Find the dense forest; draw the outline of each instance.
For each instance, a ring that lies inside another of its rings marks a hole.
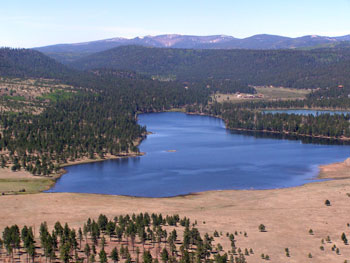
[[[92,262],[124,262],[129,263],[133,262],[154,263],[160,262],[167,263],[174,263],[179,262],[184,263],[207,262],[223,263],[229,261],[233,263],[245,263],[248,256],[254,253],[253,248],[241,248],[236,246],[237,239],[240,235],[237,231],[233,233],[220,234],[215,230],[213,235],[206,233],[203,237],[196,227],[197,222],[191,223],[189,218],[182,218],[178,215],[169,215],[141,213],[137,214],[116,216],[112,219],[108,219],[105,215],[101,214],[96,221],[89,218],[83,226],[78,229],[70,228],[66,222],[63,226],[58,220],[52,228],[48,226],[46,222],[42,222],[39,229],[39,237],[35,232],[35,228],[25,226],[21,229],[16,225],[9,226],[4,229],[0,243],[0,260],[36,262],[45,258],[45,262]],[[230,241],[231,247],[225,251],[217,239],[221,240],[225,238]]]
[[[61,83],[69,86],[70,93],[63,91],[47,94],[43,97],[50,98],[49,103],[39,103],[42,108],[40,114],[17,110],[20,105],[32,104],[23,97],[6,95],[0,102],[18,106],[15,111],[1,110],[0,121],[1,130],[0,139],[1,167],[9,166],[14,170],[25,169],[34,174],[47,175],[57,171],[61,164],[83,158],[91,159],[130,154],[138,154],[137,143],[146,135],[146,128],[137,124],[137,114],[144,112],[158,112],[178,108],[186,108],[188,112],[203,113],[224,118],[228,128],[235,129],[283,133],[305,136],[316,136],[344,139],[350,137],[349,124],[349,116],[339,115],[305,116],[281,114],[266,114],[261,110],[271,108],[350,108],[349,85],[338,85],[315,90],[304,100],[262,100],[220,104],[212,101],[212,95],[216,93],[226,94],[239,93],[256,94],[256,89],[240,79],[221,79],[220,71],[225,65],[216,65],[217,60],[212,60],[211,69],[218,69],[217,78],[208,78],[177,81],[159,81],[137,71],[117,70],[108,67],[84,71],[72,70],[36,51],[2,48],[0,52],[0,76],[11,78],[47,78],[54,79],[55,83]],[[230,51],[236,58],[257,59],[253,67],[259,65],[259,56],[262,60],[261,65],[268,61],[268,70],[273,71],[285,60],[284,66],[278,70],[288,75],[290,67],[289,61],[301,63],[303,68],[322,64],[337,68],[335,61],[345,61],[349,53],[330,53],[318,51],[311,53],[301,53],[297,51],[265,51],[249,51],[245,54],[235,51]],[[199,56],[208,59],[215,55],[207,51],[170,50],[164,49],[170,61],[175,60],[182,61],[186,56],[188,65],[193,64],[192,58]],[[157,66],[157,63],[165,63],[158,54],[157,49],[149,49],[155,57],[149,57],[149,65]],[[145,48],[135,47],[125,47],[126,51],[131,50],[141,52]],[[241,60],[234,61],[226,57],[230,63],[237,63]],[[297,61],[302,57],[307,60]],[[328,80],[335,83],[339,81]]]
[[[313,114],[305,115],[282,113],[268,113],[261,111],[261,107],[256,107],[269,104],[263,103],[251,103],[250,106],[256,106],[255,110],[254,107],[249,108],[248,104],[219,103],[215,103],[210,106],[202,110],[202,113],[222,118],[225,122],[227,128],[235,130],[240,130],[264,132],[270,132],[282,134],[287,134],[299,136],[322,137],[332,139],[350,139],[350,127],[349,123],[350,119],[350,114],[322,114],[314,116]],[[188,106],[186,111],[196,113],[200,111],[194,106]],[[268,108],[273,108],[274,106],[284,104],[279,102],[270,103]]]
[[[350,84],[350,49],[345,47],[333,49],[329,48],[309,50],[197,50],[185,49],[151,48],[136,46],[123,46],[91,55],[75,61],[70,64],[73,68],[84,70],[98,68],[108,68],[133,70],[143,74],[158,77],[167,77],[179,80],[228,79],[252,85],[269,85],[299,88],[324,88]]]
[[[253,93],[254,89],[237,82],[227,81],[213,81],[202,83],[161,82],[127,71],[113,71],[106,69],[102,69],[91,72],[78,72],[72,71],[60,64],[55,62],[38,52],[22,50],[2,49],[0,54],[7,59],[2,62],[4,66],[0,72],[2,76],[15,77],[39,77],[50,78],[56,73],[55,79],[79,88],[79,92],[75,93],[67,98],[59,96],[38,115],[20,112],[1,112],[0,121],[2,131],[0,135],[0,151],[6,153],[1,156],[1,167],[11,164],[13,171],[23,168],[34,174],[48,175],[58,169],[60,164],[80,158],[102,158],[106,155],[116,155],[132,153],[138,153],[137,142],[146,134],[146,128],[137,125],[136,114],[140,112],[157,112],[182,107],[186,105],[207,105],[209,95],[216,91],[229,92],[235,92],[239,91]],[[15,67],[23,53],[26,58],[22,60],[21,67]]]
[[[15,77],[27,77],[29,76],[35,78],[48,78],[55,79],[73,74],[73,71],[67,68],[58,62],[36,51],[28,49],[22,49],[0,48],[0,76]]]

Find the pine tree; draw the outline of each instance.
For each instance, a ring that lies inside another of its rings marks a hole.
[[[70,244],[68,243],[64,243],[66,244],[61,245],[60,250],[60,256],[61,260],[65,263],[69,263],[70,257]]]
[[[152,263],[153,259],[151,253],[148,251],[144,251],[143,256],[143,263]]]
[[[102,248],[99,254],[100,262],[101,263],[106,263],[107,261],[107,256],[105,251],[104,248]]]
[[[117,248],[115,246],[111,252],[110,257],[113,261],[115,263],[119,261],[119,257]]]
[[[88,261],[91,253],[91,250],[89,245],[87,242],[84,249],[84,252],[87,258]]]
[[[349,244],[348,243],[347,237],[346,236],[344,232],[343,232],[341,236],[341,238],[345,245]]]
[[[163,262],[163,263],[167,263],[169,259],[169,254],[166,248],[163,248],[162,252],[161,253],[161,258]]]

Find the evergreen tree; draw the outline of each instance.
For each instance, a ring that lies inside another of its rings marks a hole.
[[[99,254],[100,262],[101,263],[106,263],[107,261],[107,255],[104,249],[105,248],[102,248]]]
[[[148,251],[144,251],[143,256],[143,263],[152,263],[153,259],[151,253]]]
[[[111,252],[110,257],[113,261],[115,263],[119,261],[119,257],[117,248],[115,246]]]
[[[167,263],[169,259],[169,254],[167,250],[165,249],[167,248],[163,248],[162,252],[161,253],[161,258],[164,263]]]

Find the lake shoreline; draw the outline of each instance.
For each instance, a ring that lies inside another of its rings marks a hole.
[[[25,174],[25,177],[29,179],[48,179],[52,180],[52,184],[47,188],[46,188],[38,192],[44,192],[54,187],[56,183],[63,175],[67,173],[65,167],[83,164],[100,162],[104,161],[113,160],[125,158],[142,156],[146,154],[144,152],[136,153],[123,153],[119,155],[107,155],[103,158],[94,159],[84,158],[72,161],[68,161],[68,163],[62,164],[58,173],[48,176],[35,176],[23,170],[19,172],[8,172],[15,176],[10,178],[15,178],[19,175]],[[306,184],[313,183],[313,180],[322,179],[343,179],[350,178],[350,173],[348,174],[346,173],[346,169],[344,169],[344,162],[337,162],[332,164],[322,165],[324,164],[318,165],[319,171],[317,175],[311,178]],[[194,113],[184,112],[185,114],[190,115],[206,116],[220,119],[224,121],[226,129],[231,130],[262,133],[276,133],[280,134],[279,132],[267,131],[260,131],[241,129],[233,129],[227,128],[226,122],[219,116],[217,116],[201,113]],[[138,146],[148,135],[153,133],[152,132],[148,132],[134,142]],[[179,196],[195,195],[202,192],[200,191],[198,192],[191,192],[187,194],[181,194],[172,196],[164,197],[165,198],[171,198]],[[290,186],[284,187],[270,188],[264,189],[267,190],[288,188],[299,187],[305,184],[302,184],[298,186]],[[183,109],[177,110],[172,110],[169,112],[183,112]],[[0,180],[2,177],[2,169],[0,169]],[[264,190],[262,189],[252,189],[253,191],[258,190]],[[222,190],[213,190],[216,191],[224,191]],[[158,198],[156,197],[147,197],[150,198]],[[170,151],[176,151],[174,150],[167,150]],[[5,179],[9,178],[8,175]],[[241,189],[244,190],[249,190],[247,189]],[[131,195],[125,195],[128,196],[133,196]]]
[[[346,160],[342,162],[338,162],[325,165],[321,165],[319,166],[320,170],[320,172],[318,176],[318,179],[338,179],[338,180],[350,178],[350,158],[347,158]]]
[[[286,247],[290,248],[294,262],[307,262],[307,255],[311,252],[316,262],[333,262],[330,257],[337,259],[342,262],[350,256],[350,252],[340,239],[341,233],[345,231],[350,211],[349,203],[350,180],[332,180],[309,184],[297,187],[271,190],[243,190],[209,191],[196,194],[171,198],[137,198],[126,196],[91,194],[61,193],[42,193],[27,195],[12,195],[0,196],[0,203],[2,210],[0,217],[0,230],[16,223],[20,228],[24,225],[31,226],[35,229],[39,229],[41,222],[46,221],[49,227],[53,227],[56,222],[67,223],[76,230],[86,222],[87,218],[97,219],[100,214],[104,214],[110,218],[120,215],[144,212],[168,215],[176,214],[190,218],[192,222],[198,221],[197,227],[201,233],[212,233],[216,230],[223,233],[237,231],[242,233],[246,232],[248,236],[237,235],[237,243],[239,247],[252,247],[255,253],[249,256],[249,262],[261,262],[261,253],[269,254],[274,262],[284,262],[286,257],[284,251]],[[340,256],[331,251],[332,244],[326,243],[326,252],[319,249],[321,239],[331,235],[332,240],[342,252]],[[224,247],[230,247],[230,240],[223,236],[220,242]],[[260,224],[266,225],[267,232],[261,233],[257,229]],[[325,205],[326,199],[331,201],[330,207]],[[309,235],[309,229],[313,229],[314,235]]]
[[[27,171],[22,169],[18,171],[13,171],[8,167],[4,168],[0,168],[0,194],[13,195],[24,194],[28,194],[25,190],[23,193],[22,189],[17,190],[5,191],[1,189],[5,187],[2,184],[8,184],[9,181],[15,182],[21,180],[26,180],[31,184],[35,184],[36,181],[44,180],[48,181],[46,185],[42,186],[37,190],[29,194],[44,193],[53,188],[61,177],[67,173],[66,167],[84,164],[101,162],[111,160],[115,160],[125,158],[131,158],[145,155],[147,153],[141,152],[130,152],[128,153],[120,153],[119,155],[115,155],[107,154],[102,158],[90,159],[86,157],[74,160],[60,165],[59,170],[55,173],[46,176],[40,175],[34,175]],[[152,134],[151,132],[147,132],[133,142],[137,147],[145,139],[147,135]]]
[[[208,114],[196,112],[186,112],[185,114],[193,115],[206,116],[218,118],[225,122],[225,129],[236,131],[242,131],[259,133],[264,134],[275,134],[280,135],[295,136],[296,138],[300,137],[301,138],[308,138],[321,139],[335,141],[346,142],[350,142],[350,137],[335,137],[318,135],[318,136],[306,134],[300,134],[291,132],[283,131],[263,130],[257,130],[241,128],[235,128],[227,127],[227,123],[225,119],[222,118],[222,116],[219,116]]]
[[[316,177],[310,178],[310,180],[325,179],[346,179],[350,178],[350,157],[342,162],[337,162],[329,164],[325,164],[317,165],[320,171]],[[294,136],[303,138],[307,137],[308,138],[323,139],[327,140],[344,141],[349,141],[350,138],[343,139],[334,137],[318,136],[307,135],[299,134],[295,134],[287,132],[283,132],[263,130],[253,130],[237,128],[228,128],[225,120],[221,116],[217,116],[208,114],[195,112],[191,113],[186,112],[186,114],[204,116],[208,116],[221,119],[225,124],[225,128],[229,130],[238,131],[260,133],[265,133]],[[318,110],[313,108],[306,108],[312,110]],[[348,174],[346,168],[348,167],[349,171]],[[277,189],[282,189],[280,188],[274,188]],[[309,183],[314,183],[313,181]],[[336,174],[340,173],[340,175]],[[298,187],[300,186],[295,186]]]
[[[313,175],[306,179],[298,185],[281,185],[273,187],[268,187],[270,186],[259,188],[259,186],[249,187],[238,189],[233,187],[232,189],[228,189],[217,187],[213,187],[214,191],[231,190],[250,190],[248,189],[257,190],[263,190],[280,189],[294,187],[303,186],[301,185],[312,183],[316,180],[321,179],[333,179],[330,177],[326,177],[324,176],[320,177],[320,171],[323,164],[328,162],[323,160],[322,162],[318,162],[322,165],[317,165],[319,172],[313,172]],[[156,197],[165,198],[172,198],[178,196],[195,195],[201,192],[210,191],[212,190],[203,190],[197,189],[200,191],[192,191],[194,192],[188,191],[187,193],[181,194],[182,193],[176,194],[177,193],[161,196],[152,196],[144,195],[148,198],[158,198]],[[101,194],[114,195],[131,196],[137,198],[143,195],[141,195],[130,193],[124,193],[126,192],[120,193],[103,193]],[[217,119],[223,119],[218,116],[214,116],[202,113],[184,113],[187,115],[193,115],[213,117]],[[59,190],[59,192],[65,192],[64,188]],[[167,150],[167,152],[175,152],[175,150]],[[91,190],[90,190],[90,194],[91,193],[99,194]],[[88,160],[88,162],[94,162],[97,160]],[[73,163],[69,165],[75,165],[80,163]],[[108,160],[107,156],[106,158],[100,161]],[[79,190],[75,191],[72,191],[78,193]],[[130,157],[128,156],[124,156],[125,158]],[[231,130],[226,127],[226,129]],[[172,110],[172,112],[176,110]],[[159,113],[161,112],[156,112]],[[152,133],[147,133],[150,134]],[[110,158],[113,159],[115,158]]]

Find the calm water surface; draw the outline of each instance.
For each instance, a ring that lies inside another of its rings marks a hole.
[[[186,115],[182,113],[153,113],[139,115],[139,123],[147,126],[147,130],[154,133],[141,143],[140,150],[146,152],[146,156],[78,165],[67,167],[67,172],[49,192],[71,192],[112,194],[151,197],[162,197],[179,195],[208,190],[231,189],[266,189],[296,186],[309,182],[318,172],[318,165],[335,162],[342,161],[350,155],[350,146],[332,145],[304,144],[297,140],[262,138],[234,133],[226,130],[223,121],[219,119],[205,116]],[[177,152],[167,152],[174,149]]]

